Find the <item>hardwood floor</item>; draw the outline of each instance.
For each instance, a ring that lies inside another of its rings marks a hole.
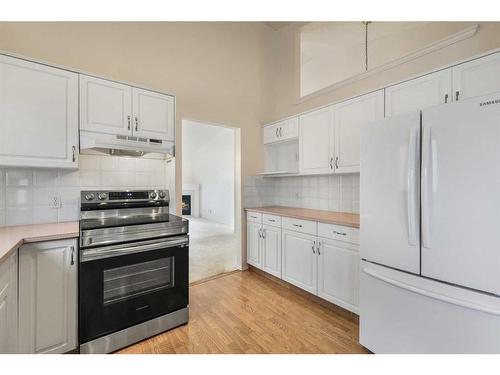
[[[307,297],[252,271],[234,273],[190,286],[190,320],[188,324],[177,328],[126,348],[118,352],[124,354],[141,353],[277,353],[369,353],[366,349],[358,344],[358,324],[351,320],[311,300]]]

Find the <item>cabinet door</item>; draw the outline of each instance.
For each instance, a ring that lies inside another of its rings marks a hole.
[[[261,255],[261,224],[251,222],[247,222],[247,263],[254,266],[258,268],[262,268]]]
[[[294,117],[283,121],[280,125],[280,127],[278,132],[281,140],[287,140],[295,138],[297,138],[299,133],[298,128],[298,117]]]
[[[384,94],[383,89],[379,91],[369,94],[341,103],[334,106],[335,112],[334,117],[335,121],[335,172],[342,173],[350,173],[359,172],[360,160],[360,138],[361,130],[363,126],[384,117]]]
[[[263,130],[263,144],[267,144],[279,141],[279,129],[280,123],[276,123],[278,124],[269,125],[264,127]]]
[[[174,129],[175,125],[174,112],[174,98],[170,96],[158,93],[137,88],[133,88],[133,133],[135,136],[169,141],[174,141]]]
[[[318,248],[318,296],[353,312],[358,313],[358,287],[359,265],[360,258],[357,247],[342,242],[324,239],[320,238]]]
[[[262,236],[263,236],[262,243],[262,269],[267,272],[281,279],[281,230],[280,228],[267,225],[262,226],[263,231]]]
[[[19,347],[21,353],[62,353],[70,351],[76,348],[77,317],[77,297],[76,270],[77,264],[76,239],[35,243],[22,246],[19,250]]]
[[[299,138],[300,150],[299,154],[300,162],[300,172],[310,174],[321,174],[333,172],[334,139],[333,114],[333,106],[325,108],[299,116]]]
[[[452,76],[453,74],[453,100],[461,100],[473,97],[486,95],[492,93],[500,91],[500,52],[467,62],[453,67]]]
[[[452,102],[452,76],[451,69],[446,69],[395,85],[385,88],[385,116],[388,117],[395,115],[412,112],[436,105],[448,103]]]
[[[0,266],[0,354],[11,353],[17,353],[17,298],[18,294],[17,285],[17,250],[10,258],[4,261]]]
[[[78,152],[78,75],[68,71],[30,62],[16,58],[0,55],[0,165],[34,167],[77,168]]]
[[[313,294],[317,294],[317,265],[316,242],[316,236],[309,235],[287,230],[282,230],[282,279],[292,284]]]
[[[84,75],[80,75],[80,126],[81,130],[118,135],[131,135],[132,96],[132,89],[130,86],[94,77]]]

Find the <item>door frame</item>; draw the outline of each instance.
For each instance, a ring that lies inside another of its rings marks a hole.
[[[177,215],[182,215],[182,123],[186,121],[194,122],[211,126],[215,126],[233,130],[234,142],[234,231],[238,239],[238,247],[236,253],[235,267],[240,270],[248,269],[246,261],[246,251],[244,255],[243,253],[246,248],[246,244],[243,244],[243,232],[244,213],[242,209],[242,184],[241,161],[241,129],[237,127],[231,126],[225,124],[196,119],[188,116],[184,117],[179,116],[176,122],[175,136],[176,138],[176,184],[176,211]],[[177,155],[181,155],[178,160]]]

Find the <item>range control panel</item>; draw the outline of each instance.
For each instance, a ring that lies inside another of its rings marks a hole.
[[[81,203],[102,202],[129,202],[152,201],[169,201],[169,190],[154,189],[152,190],[144,190],[106,191],[81,191]]]

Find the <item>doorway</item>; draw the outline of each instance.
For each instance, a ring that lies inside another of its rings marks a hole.
[[[194,282],[237,269],[241,244],[237,221],[239,217],[237,209],[238,165],[239,138],[235,128],[189,120],[182,120],[182,212],[184,217],[190,220],[190,253],[189,260],[190,282]]]

